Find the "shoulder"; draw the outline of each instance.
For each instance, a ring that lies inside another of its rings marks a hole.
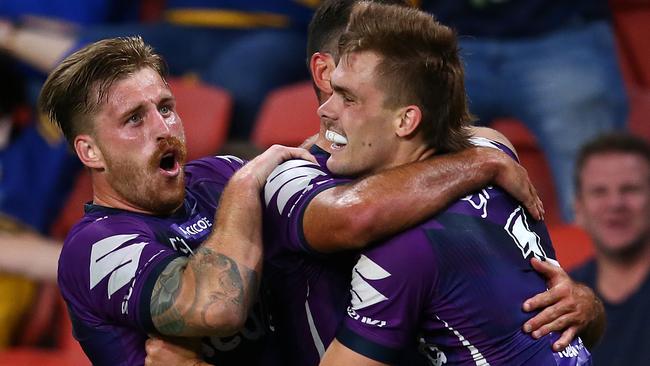
[[[281,164],[269,175],[264,188],[265,203],[268,206],[274,198],[278,206],[278,209],[281,213],[289,199],[297,194],[301,194],[306,191],[319,192],[326,187],[332,187],[336,181],[324,167],[309,161],[297,159],[287,161]]]
[[[188,162],[185,167],[185,172],[188,185],[201,180],[222,180],[226,181],[247,162],[235,156],[227,155],[217,155],[219,156],[206,157]]]

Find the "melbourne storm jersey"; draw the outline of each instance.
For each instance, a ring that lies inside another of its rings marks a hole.
[[[149,305],[154,284],[160,273],[171,260],[180,256],[189,256],[210,234],[220,196],[228,180],[244,163],[239,159],[230,155],[196,160],[185,166],[186,194],[183,206],[170,216],[153,216],[88,204],[83,219],[73,228],[65,241],[59,262],[59,285],[72,319],[74,335],[94,365],[139,365],[144,363],[145,354],[144,343],[148,334],[158,334],[152,322]],[[223,365],[255,365],[263,353],[257,347],[263,347],[263,342],[254,342],[263,338],[264,329],[258,317],[253,314],[242,332],[230,338],[205,338],[202,350],[207,360]]]
[[[546,290],[544,279],[534,271],[529,262],[533,257],[554,262],[555,254],[544,224],[530,219],[519,204],[498,188],[488,187],[458,201],[426,222],[362,253],[352,272],[351,300],[346,317],[336,337],[345,346],[378,361],[394,363],[403,349],[419,340],[419,348],[433,365],[590,365],[591,357],[578,338],[564,352],[554,353],[550,345],[559,337],[552,334],[536,340],[521,330],[522,326],[533,314],[523,312],[522,305],[526,299]]]
[[[264,239],[265,249],[264,278],[269,289],[272,306],[273,323],[278,340],[293,365],[317,365],[325,349],[334,338],[342,313],[349,301],[348,290],[351,269],[357,254],[343,253],[326,255],[312,250],[304,238],[302,220],[304,212],[311,199],[323,191],[349,180],[332,178],[325,164],[329,154],[315,146],[310,151],[317,159],[319,165],[303,160],[293,160],[283,163],[269,176],[265,188],[265,209],[264,218],[265,230]]]

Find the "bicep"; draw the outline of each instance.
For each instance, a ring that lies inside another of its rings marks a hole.
[[[178,257],[170,262],[160,274],[156,280],[151,294],[150,305],[151,319],[156,329],[163,334],[171,335],[180,333],[186,328],[185,320],[179,309],[180,293],[181,295],[183,284],[183,274],[189,260],[187,257]]]
[[[374,366],[389,365],[384,363],[374,360],[354,351],[340,343],[335,339],[330,345],[326,351],[320,363],[321,366],[349,365],[362,366]]]

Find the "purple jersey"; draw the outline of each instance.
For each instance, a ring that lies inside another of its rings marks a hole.
[[[401,352],[419,339],[419,348],[427,357],[431,365],[591,365],[591,357],[578,338],[564,352],[554,353],[550,345],[559,337],[552,334],[536,340],[521,330],[522,326],[533,314],[523,312],[522,305],[526,299],[546,290],[545,280],[531,268],[529,261],[532,257],[553,261],[555,254],[544,224],[528,218],[523,208],[499,188],[488,187],[459,201],[424,223],[362,253],[352,272],[351,301],[345,319],[336,338],[347,347],[378,361],[392,363],[399,359]]]
[[[83,218],[69,233],[60,256],[58,282],[73,322],[74,335],[94,365],[142,365],[145,357],[144,343],[148,334],[158,334],[151,320],[150,303],[153,286],[162,271],[170,261],[180,256],[188,256],[211,234],[216,209],[222,192],[228,180],[244,163],[239,159],[229,155],[192,161],[185,166],[186,194],[183,206],[170,216],[154,216],[88,204]],[[240,334],[227,338],[212,337],[204,340],[203,351],[207,360],[223,365],[255,364],[261,352],[254,347],[261,346],[264,329],[258,317],[253,314]]]
[[[316,157],[320,165],[300,160],[291,160],[279,166],[270,176],[265,187],[265,197],[266,207],[264,215],[265,233],[264,239],[265,249],[264,280],[270,291],[275,334],[293,365],[317,365],[325,349],[334,338],[341,315],[347,305],[350,274],[356,255],[351,253],[327,254],[318,253],[309,247],[302,231],[302,220],[305,209],[313,197],[325,190],[348,181],[332,178],[325,164],[329,155],[315,146],[311,151]]]

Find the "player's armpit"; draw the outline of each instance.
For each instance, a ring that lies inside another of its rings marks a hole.
[[[324,366],[352,365],[359,366],[375,366],[388,365],[374,360],[373,360],[346,347],[335,339],[334,340],[327,349],[319,365]]]
[[[310,201],[303,218],[303,231],[308,244],[315,250],[323,252],[362,248],[370,243],[402,231],[435,214],[457,199],[490,183],[499,185],[524,204],[527,210],[537,219],[543,218],[542,204],[524,169],[506,154],[497,149],[476,147],[453,154],[448,154],[390,169],[354,182],[323,191]]]

